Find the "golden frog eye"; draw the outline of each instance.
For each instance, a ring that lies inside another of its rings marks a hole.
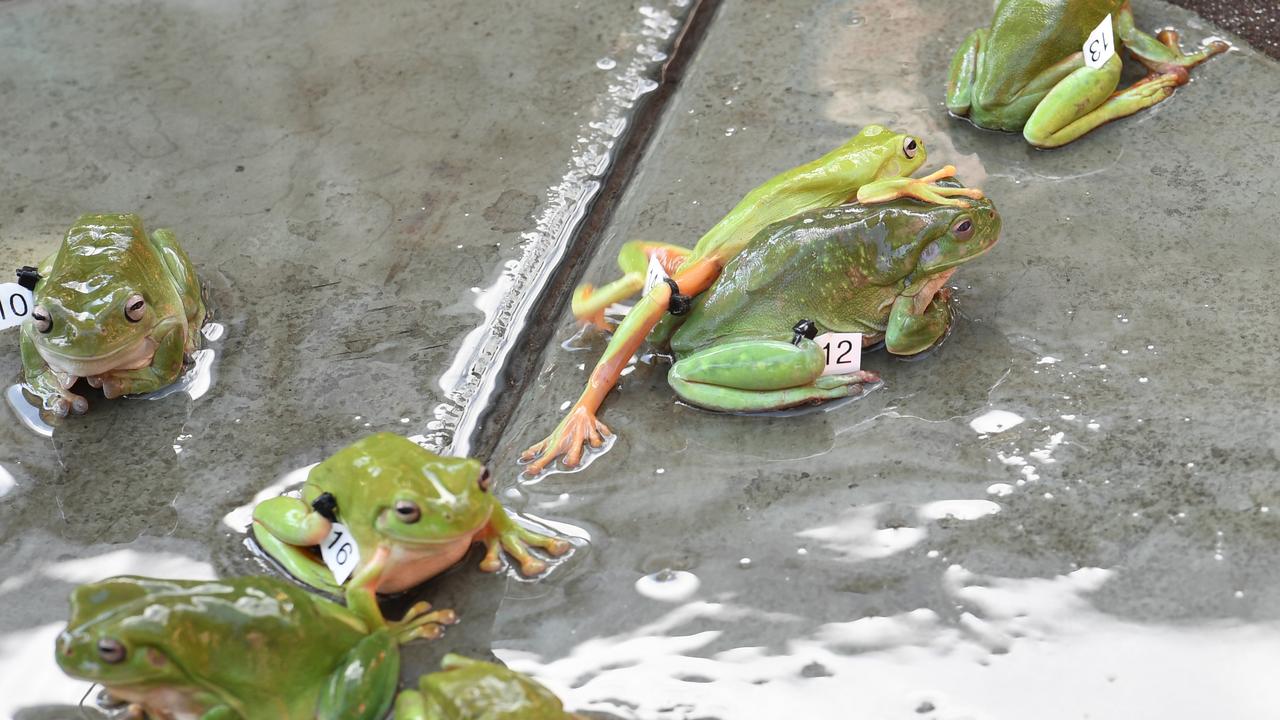
[[[42,306],[37,305],[33,310],[31,315],[34,325],[38,332],[45,334],[49,333],[52,328],[52,318],[48,311]]]
[[[132,322],[138,322],[143,318],[146,306],[145,300],[140,294],[135,294],[130,296],[126,302],[125,309],[125,314],[127,319]]]
[[[117,664],[121,662],[125,659],[127,654],[125,646],[117,640],[110,638],[101,638],[97,644],[97,650],[100,657],[104,662],[111,664]]]
[[[478,485],[481,491],[487,493],[490,489],[492,484],[490,472],[487,467],[483,469],[481,474],[478,479]]]
[[[973,236],[974,228],[972,221],[966,217],[962,217],[953,225],[952,232],[954,237],[958,240],[963,242],[968,240]]]
[[[907,137],[904,141],[902,150],[907,159],[913,159],[917,154],[919,147],[918,141],[912,137]]]
[[[421,509],[414,503],[407,500],[398,500],[394,506],[394,510],[399,520],[407,524],[412,524],[417,522],[421,517]]]

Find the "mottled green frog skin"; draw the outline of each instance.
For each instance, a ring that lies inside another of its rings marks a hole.
[[[966,116],[976,125],[993,130],[1022,131],[1028,142],[1041,147],[1056,147],[1076,139],[1106,122],[1138,112],[1169,97],[1175,88],[1187,82],[1189,69],[1230,46],[1216,39],[1194,53],[1182,54],[1176,31],[1163,30],[1157,38],[1137,30],[1128,0],[998,0],[990,27],[975,30],[955,53],[950,70],[946,105],[955,115]],[[1117,47],[1126,49],[1150,71],[1146,78],[1117,93],[1123,58],[1119,51],[1099,69],[1086,67],[1082,47],[1092,32],[1110,13]]]
[[[442,659],[442,671],[422,676],[417,690],[406,690],[397,697],[394,720],[575,720],[581,717],[565,711],[560,700],[547,689],[526,676],[498,665],[451,654]]]
[[[527,576],[544,572],[547,563],[529,553],[530,544],[557,556],[571,549],[569,542],[529,531],[510,518],[491,491],[490,473],[481,462],[469,458],[438,456],[399,434],[378,433],[359,440],[313,467],[302,489],[302,498],[283,496],[262,502],[253,511],[253,531],[260,545],[302,582],[334,594],[346,594],[348,605],[374,623],[379,619],[375,593],[397,593],[414,587],[459,562],[474,542],[485,542],[488,551],[480,568],[495,572],[503,566],[500,551],[507,550]],[[333,523],[312,506],[324,494],[336,501],[336,519],[346,526],[358,545],[360,561],[344,590],[313,549],[330,533]]]
[[[23,323],[21,345],[26,385],[47,410],[63,416],[88,410],[87,399],[71,390],[78,378],[85,378],[91,386],[100,387],[107,398],[154,391],[173,383],[181,374],[185,358],[197,349],[206,312],[196,274],[172,231],[161,229],[147,236],[138,215],[131,214],[83,215],[66,234],[60,248],[40,265],[32,317]]]
[[[129,702],[148,718],[170,720],[301,720],[326,719],[375,720],[385,717],[397,689],[399,662],[397,638],[386,630],[372,629],[343,607],[287,582],[265,577],[245,577],[212,581],[164,580],[125,576],[81,586],[72,593],[70,623],[57,640],[56,661],[71,676],[103,685],[114,699]]]
[[[913,355],[928,349],[945,335],[952,318],[942,288],[957,267],[987,252],[997,241],[1001,222],[989,200],[981,199],[966,207],[930,205],[914,200],[900,200],[882,205],[849,205],[805,212],[762,230],[726,267],[712,288],[695,300],[687,320],[673,335],[670,346],[677,359],[668,380],[684,401],[711,409],[740,412],[771,410],[847,396],[863,378],[859,374],[823,376],[824,352],[809,338],[793,343],[793,328],[800,319],[815,322],[818,332],[863,332],[865,346],[883,339],[890,354]]]

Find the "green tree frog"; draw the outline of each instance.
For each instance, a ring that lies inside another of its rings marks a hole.
[[[560,700],[546,688],[525,676],[498,665],[449,654],[442,660],[442,670],[421,677],[418,690],[405,690],[396,698],[394,720],[580,720],[580,716],[566,712]]]
[[[944,286],[958,266],[987,252],[997,242],[1001,221],[988,199],[963,207],[899,200],[885,205],[850,205],[804,212],[764,230],[726,266],[711,288],[695,300],[688,317],[670,340],[676,359],[667,379],[682,400],[710,409],[739,412],[764,411],[844,397],[859,391],[861,383],[874,377],[864,372],[824,375],[825,353],[813,339],[794,333],[798,320],[813,323],[810,335],[835,331],[862,333],[864,347],[883,340],[889,353],[908,356],[922,352],[944,337],[952,320]]]
[[[623,247],[618,260],[625,277],[598,290],[587,284],[574,292],[573,311],[578,319],[603,326],[603,309],[640,291],[651,258],[656,258],[672,282],[657,284],[632,307],[626,318],[616,329],[602,357],[592,372],[585,390],[550,436],[524,451],[527,473],[536,474],[561,457],[566,468],[579,465],[586,446],[600,447],[611,430],[596,417],[598,409],[638,347],[660,323],[675,294],[695,296],[711,286],[727,263],[743,250],[761,229],[801,212],[840,205],[855,200],[864,204],[885,202],[905,196],[931,203],[961,207],[982,196],[981,190],[936,184],[955,173],[951,165],[920,179],[911,177],[926,161],[925,145],[919,138],[872,124],[841,146],[818,159],[782,173],[751,191],[690,250],[676,245],[634,240]],[[667,337],[675,324],[665,320],[654,335]]]
[[[27,389],[41,400],[45,409],[62,416],[87,412],[87,399],[71,390],[78,379],[83,378],[93,387],[99,387],[107,398],[154,391],[172,383],[181,375],[185,359],[198,348],[206,311],[196,273],[172,231],[163,228],[147,235],[137,214],[89,214],[81,216],[67,233],[58,250],[39,265],[40,278],[34,290],[35,307],[21,329],[21,353]]]
[[[103,685],[112,699],[132,704],[132,716],[178,720],[381,720],[391,706],[397,689],[400,661],[398,644],[418,635],[412,628],[400,633],[370,626],[344,607],[286,581],[267,577],[245,577],[211,581],[165,580],[123,576],[81,586],[71,596],[71,620],[56,642],[56,660],[63,671],[74,677]]]
[[[1190,79],[1187,70],[1230,47],[1218,39],[1189,54],[1182,53],[1175,30],[1163,30],[1155,38],[1136,28],[1129,0],[998,0],[990,27],[973,31],[957,51],[950,66],[946,103],[949,110],[983,128],[1011,131],[1021,130],[1029,144],[1046,148],[1067,144],[1101,125],[1159,103]],[[1101,67],[1087,67],[1083,47],[1095,29],[1110,13],[1112,17],[1115,43],[1128,49],[1148,70],[1146,77],[1117,93],[1123,63],[1117,47]]]
[[[483,464],[474,459],[438,456],[406,438],[392,433],[378,433],[361,439],[313,467],[302,489],[302,498],[283,496],[261,502],[253,511],[253,533],[263,549],[302,582],[333,594],[345,594],[349,606],[371,623],[382,619],[375,594],[400,592],[416,586],[460,561],[475,541],[485,543],[487,551],[480,568],[492,573],[502,568],[501,550],[505,550],[517,561],[523,574],[536,575],[546,570],[546,563],[532,554],[528,546],[539,547],[554,556],[564,555],[572,546],[565,540],[532,532],[512,520],[492,493],[490,474]],[[359,561],[343,590],[315,549],[331,533],[335,520],[346,526],[358,549]],[[429,606],[421,602],[406,615],[416,623]],[[448,610],[435,612],[439,623],[453,620]]]

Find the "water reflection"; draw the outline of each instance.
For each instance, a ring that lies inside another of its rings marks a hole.
[[[1280,701],[1280,687],[1270,681],[1280,625],[1233,622],[1186,624],[1142,623],[1107,615],[1092,604],[1089,597],[1117,575],[1114,571],[1092,567],[1048,578],[1009,578],[982,576],[953,565],[943,572],[938,583],[959,612],[943,614],[927,608],[824,624],[790,641],[782,653],[752,645],[748,629],[752,624],[794,620],[733,605],[691,602],[636,630],[583,641],[564,658],[547,661],[526,650],[506,647],[495,652],[503,661],[553,687],[575,710],[611,713],[621,718],[719,718],[726,720],[772,717],[974,718],[1020,720],[1029,716],[1047,720],[1162,718],[1269,718]],[[684,627],[709,623],[719,628],[681,635]]]

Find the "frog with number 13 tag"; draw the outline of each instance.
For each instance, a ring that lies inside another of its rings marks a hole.
[[[732,412],[769,411],[859,394],[862,384],[879,378],[853,362],[862,348],[882,341],[893,355],[917,355],[943,339],[952,321],[945,285],[957,267],[986,253],[997,241],[1001,222],[991,202],[983,197],[963,206],[932,204],[905,198],[881,205],[848,205],[805,212],[764,229],[726,267],[709,290],[695,299],[686,321],[672,336],[670,347],[677,360],[668,374],[668,382],[683,401],[703,408]]]
[[[512,519],[491,492],[490,473],[480,461],[467,458],[438,456],[405,437],[381,432],[360,440],[313,467],[302,489],[302,497],[281,496],[259,503],[253,510],[253,534],[264,550],[300,581],[335,595],[346,595],[347,605],[371,623],[383,622],[375,594],[397,593],[419,585],[460,561],[475,542],[482,542],[488,548],[480,568],[491,573],[502,568],[503,549],[517,561],[522,574],[534,576],[548,569],[546,561],[531,554],[530,545],[560,557],[572,548],[568,541],[528,530]],[[431,606],[419,602],[396,627],[405,622],[419,623]],[[437,623],[453,622],[451,610],[434,612]]]
[[[1169,98],[1176,88],[1189,82],[1188,70],[1230,47],[1216,38],[1190,54],[1181,52],[1176,31],[1165,29],[1154,37],[1137,29],[1129,0],[998,0],[991,26],[971,33],[952,58],[945,102],[953,114],[968,118],[980,128],[1021,132],[1030,144],[1045,148],[1062,146],[1108,122],[1137,112]],[[1147,76],[1117,93],[1123,66],[1117,42],[1148,69]]]

